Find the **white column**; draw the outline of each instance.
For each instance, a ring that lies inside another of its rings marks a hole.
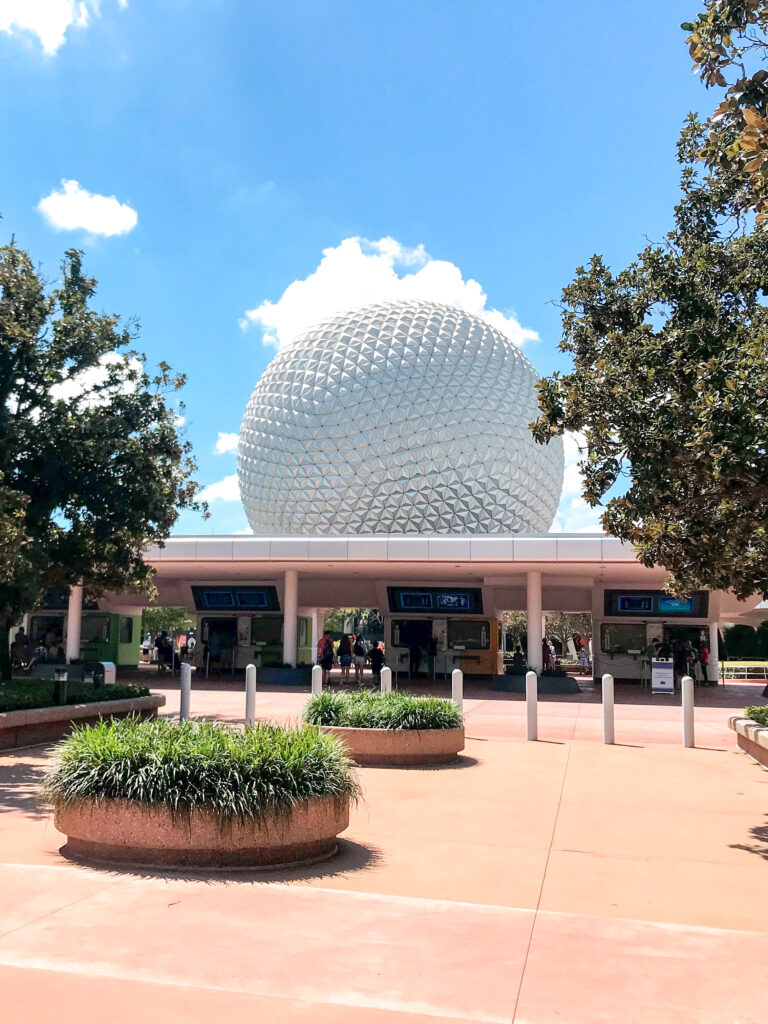
[[[683,726],[683,745],[689,748],[694,746],[694,682],[691,676],[683,676],[681,683]]]
[[[526,696],[526,736],[527,740],[534,741],[538,739],[537,707],[537,678],[536,673],[532,671],[528,671],[525,678]]]
[[[298,574],[296,570],[286,570],[284,581],[283,648],[283,661],[287,664],[295,667],[297,660],[297,635],[298,601]]]
[[[70,588],[68,608],[67,625],[66,656],[67,664],[80,658],[80,650],[83,594],[83,586],[77,585]]]
[[[245,676],[246,704],[245,705],[245,725],[253,727],[255,724],[256,688],[257,678],[257,670],[255,665],[250,664],[246,667]]]
[[[320,638],[319,621],[318,623],[320,609],[316,608],[312,608],[310,613],[311,631],[311,662],[314,664],[317,654],[317,648]]]
[[[709,649],[708,680],[717,683],[719,679],[719,624],[716,620],[709,623]]]
[[[529,668],[537,672],[542,671],[542,592],[541,573],[537,571],[529,571],[527,575],[527,637],[528,653],[527,658]]]

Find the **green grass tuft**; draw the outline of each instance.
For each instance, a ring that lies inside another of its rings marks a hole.
[[[745,716],[755,721],[762,726],[768,726],[768,705],[762,706],[750,706],[745,708]]]
[[[259,819],[271,814],[288,814],[296,805],[314,797],[358,798],[360,792],[355,768],[340,742],[314,728],[289,729],[263,724],[241,731],[216,723],[192,720],[179,724],[163,719],[141,720],[131,717],[118,721],[108,721],[78,729],[59,744],[57,762],[45,779],[44,794],[56,807],[86,798],[123,799],[149,806],[167,805],[174,813],[187,813],[194,809],[210,811],[225,821]]]
[[[430,696],[417,696],[394,690],[383,694],[373,690],[358,690],[337,692],[325,691],[311,698],[304,710],[304,721],[313,725],[406,730],[451,729],[463,726],[463,716],[461,708],[451,700]]]

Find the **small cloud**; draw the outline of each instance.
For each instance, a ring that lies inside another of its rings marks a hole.
[[[239,438],[239,434],[235,433],[231,433],[219,432],[214,449],[214,453],[218,455],[236,452],[238,447]]]
[[[177,414],[174,418],[174,427],[183,427],[186,423],[186,417],[182,415]]]
[[[225,477],[219,481],[205,487],[198,496],[200,500],[209,502],[218,501],[223,501],[227,502],[240,501],[240,496],[237,473]]]
[[[240,322],[241,328],[259,327],[264,343],[278,348],[290,343],[297,335],[322,319],[347,310],[379,302],[420,299],[447,304],[482,318],[498,329],[519,346],[538,339],[537,332],[523,327],[512,313],[488,308],[486,295],[476,280],[464,277],[459,267],[449,261],[432,259],[422,244],[410,248],[390,236],[373,241],[360,237],[349,237],[336,246],[325,249],[317,268],[305,278],[292,282],[276,302],[266,301],[246,312]]]
[[[254,535],[254,530],[250,527],[246,527],[248,528],[233,531],[233,535]]]
[[[40,200],[37,207],[51,226],[58,230],[84,230],[94,235],[110,236],[126,234],[137,225],[138,213],[128,205],[120,202],[113,196],[109,197],[87,191],[76,180],[62,180],[62,187]]]
[[[0,30],[9,34],[28,33],[36,36],[45,54],[52,57],[65,42],[69,28],[85,28],[90,24],[92,14],[98,16],[101,0],[0,0]],[[118,6],[124,10],[128,5],[128,0],[118,0]]]

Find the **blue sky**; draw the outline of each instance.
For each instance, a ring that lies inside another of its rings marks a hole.
[[[65,247],[85,248],[88,270],[100,280],[99,306],[141,320],[140,347],[152,362],[163,359],[188,373],[186,429],[196,451],[201,483],[213,485],[210,522],[188,514],[178,523],[180,532],[233,532],[247,526],[232,486],[236,455],[215,452],[218,436],[235,434],[252,388],[280,342],[330,304],[349,305],[398,290],[398,278],[419,273],[429,295],[479,311],[498,310],[541,374],[568,366],[558,349],[559,315],[554,303],[577,266],[599,251],[617,268],[668,229],[677,188],[675,141],[686,112],[716,105],[693,75],[679,23],[695,14],[701,4],[671,0],[524,3],[513,0],[356,0],[162,0],[0,0],[0,238],[16,237],[53,281]],[[595,521],[575,498],[576,476],[569,474],[559,527],[580,530]]]

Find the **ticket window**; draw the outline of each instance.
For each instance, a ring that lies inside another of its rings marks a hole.
[[[483,650],[489,650],[491,645],[491,632],[489,620],[468,620],[454,619],[447,622],[447,639],[449,649],[474,651]]]

